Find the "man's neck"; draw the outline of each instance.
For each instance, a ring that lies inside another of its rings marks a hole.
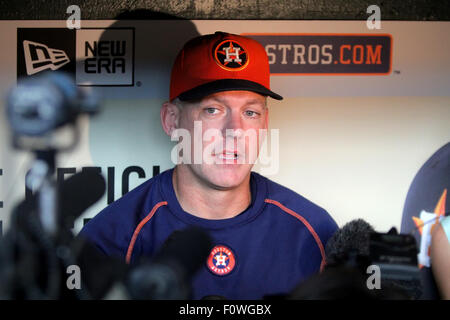
[[[231,218],[237,215],[247,209],[251,202],[250,181],[250,174],[238,187],[230,189],[222,190],[213,188],[200,181],[198,177],[193,174],[189,168],[184,168],[177,166],[174,170],[172,179],[175,193],[178,200],[183,210],[195,216],[206,219],[214,220]]]

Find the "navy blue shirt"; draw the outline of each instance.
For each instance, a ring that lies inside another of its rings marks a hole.
[[[324,248],[328,240],[337,229],[337,224],[326,211],[294,192],[254,172],[251,173],[250,183],[252,199],[249,207],[237,216],[228,219],[210,220],[197,217],[184,211],[177,200],[172,181],[173,168],[145,182],[107,207],[86,224],[80,233],[89,239],[106,255],[120,257],[130,263],[136,262],[140,256],[153,257],[165,241],[174,231],[184,229],[190,226],[200,227],[209,233],[215,244],[208,259],[194,277],[192,282],[193,298],[198,299],[210,295],[218,295],[231,299],[260,299],[267,295],[287,294],[303,280],[320,270],[325,262]]]

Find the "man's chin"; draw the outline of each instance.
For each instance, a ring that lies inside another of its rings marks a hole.
[[[221,164],[219,165],[215,165],[214,168],[204,168],[205,176],[210,184],[216,188],[224,190],[231,189],[235,188],[241,185],[247,179],[249,174],[251,170],[251,166],[247,165],[231,164]]]

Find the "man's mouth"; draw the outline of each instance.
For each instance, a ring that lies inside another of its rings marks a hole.
[[[237,160],[238,158],[238,153],[233,151],[224,151],[224,152],[219,154],[215,154],[219,159],[228,160]]]

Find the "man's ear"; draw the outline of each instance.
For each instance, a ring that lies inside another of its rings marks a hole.
[[[174,104],[169,102],[165,102],[162,106],[160,111],[161,123],[163,129],[168,136],[171,136],[173,131],[178,127],[180,112],[179,108]]]

